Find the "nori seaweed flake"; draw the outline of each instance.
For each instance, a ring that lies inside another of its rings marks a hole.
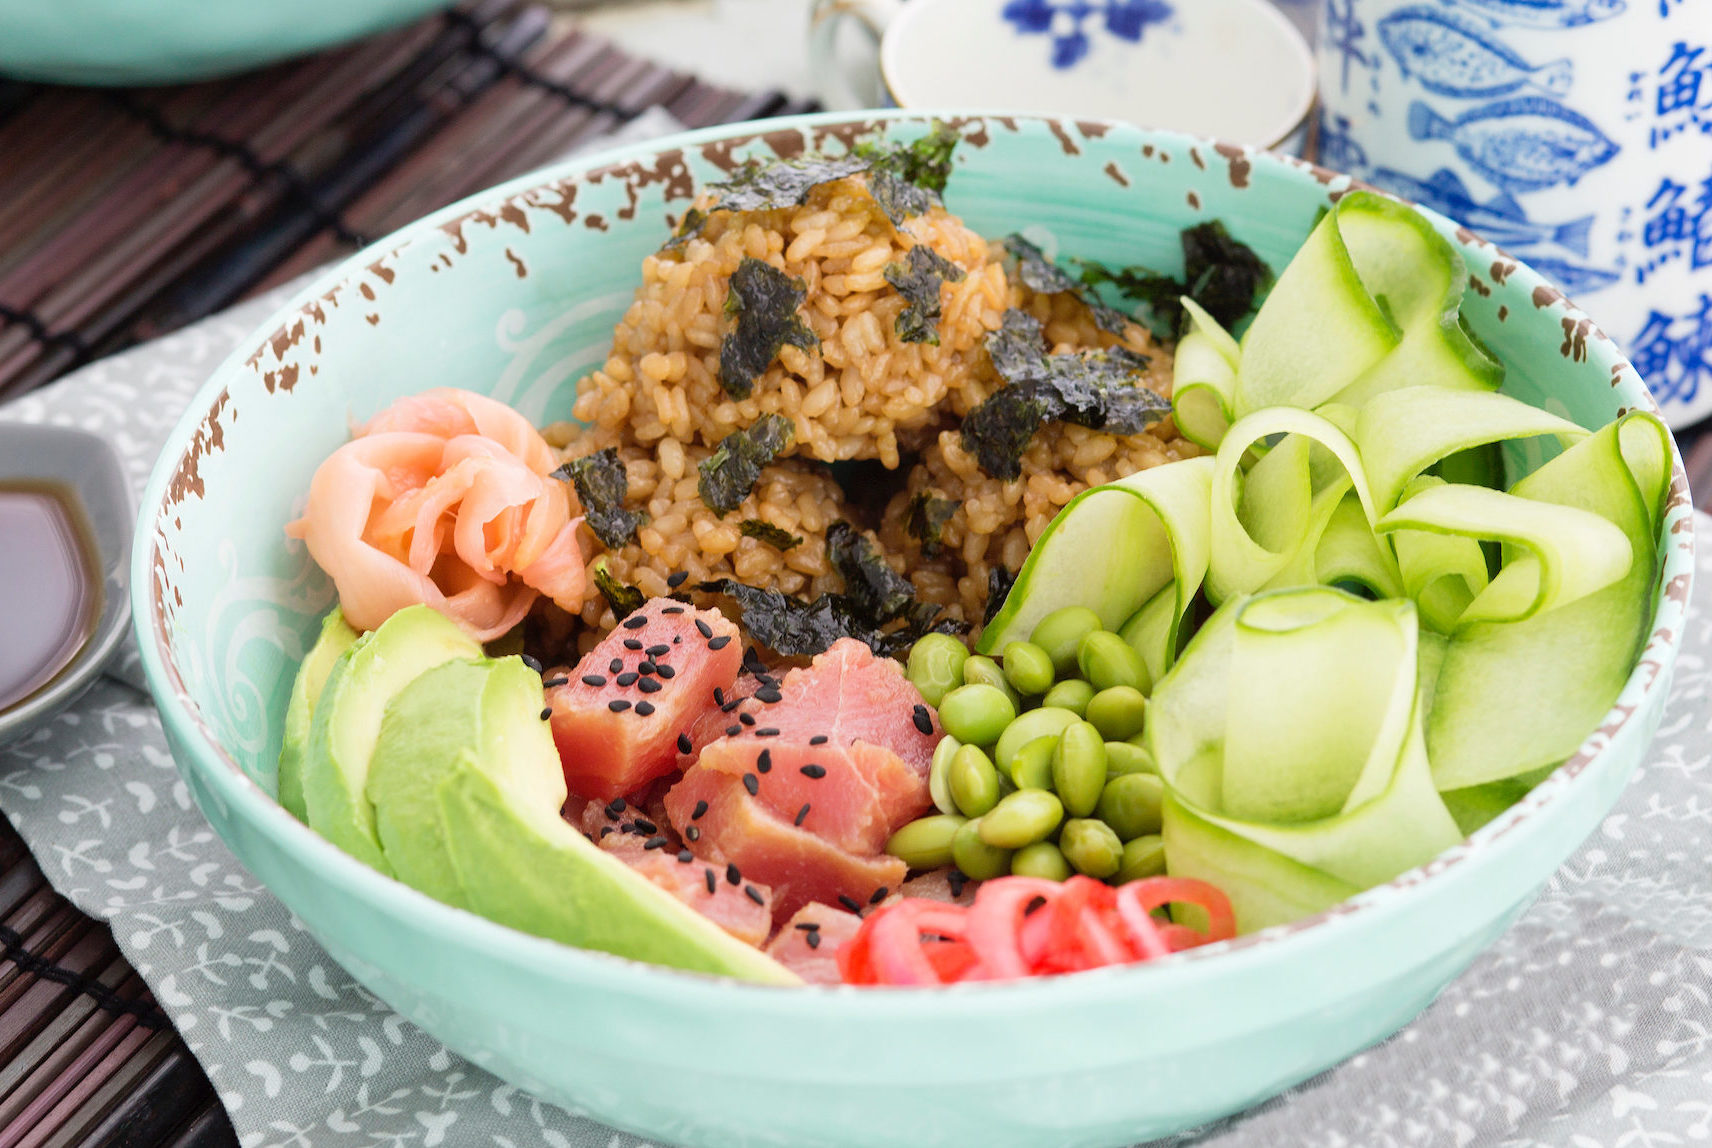
[[[1178,331],[1182,320],[1181,296],[1189,295],[1223,326],[1230,329],[1253,312],[1275,279],[1272,270],[1251,248],[1230,236],[1220,221],[1212,220],[1181,231],[1180,239],[1186,272],[1182,281],[1141,266],[1112,270],[1091,262],[1085,265],[1081,278],[1089,285],[1110,284],[1128,299],[1145,304],[1154,315],[1159,333],[1168,334]]]
[[[907,218],[922,214],[939,204],[952,170],[952,157],[960,136],[954,129],[936,119],[930,132],[909,144],[870,144],[857,146],[854,153],[870,163],[868,180],[870,193],[893,224],[899,227]]]
[[[934,621],[939,608],[922,602],[905,614],[903,626],[885,631],[872,624],[859,603],[848,595],[827,593],[807,602],[776,590],[753,587],[729,578],[699,583],[697,589],[705,593],[726,595],[742,610],[742,626],[755,641],[782,656],[812,656],[823,652],[841,637],[853,637],[866,643],[880,656],[901,657],[925,632],[963,633],[968,627],[953,620]]]
[[[941,313],[941,285],[946,282],[959,282],[965,278],[965,270],[923,244],[910,247],[903,261],[888,263],[883,272],[885,280],[903,296],[907,305],[895,320],[895,331],[902,341],[939,345],[937,328]]]
[[[854,600],[874,623],[883,624],[901,616],[915,603],[915,588],[909,580],[896,572],[887,564],[878,546],[848,522],[840,520],[832,523],[827,532],[827,549],[829,561],[845,582],[846,595]]]
[[[593,580],[613,611],[615,622],[620,622],[644,605],[645,597],[639,588],[624,584],[609,571],[605,560],[596,563],[593,569]]]
[[[785,343],[806,350],[818,347],[820,341],[796,313],[806,297],[806,283],[761,260],[746,256],[731,275],[725,311],[734,319],[733,328],[721,342],[719,375],[722,389],[734,399],[745,399],[752,393],[754,380],[769,368]]]
[[[943,527],[956,512],[957,503],[932,490],[923,490],[914,495],[907,504],[905,515],[905,528],[907,533],[920,542],[923,556],[933,558],[942,550]]]
[[[624,509],[623,504],[627,495],[627,473],[615,447],[570,460],[553,472],[552,477],[572,481],[589,525],[601,542],[611,549],[617,549],[633,541],[640,526],[648,520],[646,514]]]
[[[711,455],[699,465],[698,490],[703,503],[723,516],[737,509],[751,492],[763,469],[794,441],[794,426],[790,419],[775,413],[762,415],[750,426],[726,436]]]
[[[1018,575],[1001,564],[989,569],[988,594],[983,617],[983,625],[990,624],[1003,607]]]
[[[1117,435],[1137,434],[1169,412],[1170,402],[1136,382],[1134,377],[1149,364],[1146,357],[1121,347],[1085,350],[1069,354],[1047,355],[1039,322],[1027,314],[1013,309],[1005,314],[1001,328],[987,337],[986,346],[996,370],[1008,384],[967,415],[961,427],[963,443],[989,474],[1010,482],[1021,475],[1021,456],[1037,430],[1050,421],[1066,421]]]
[[[874,161],[861,155],[853,154],[840,157],[813,156],[778,160],[765,163],[752,160],[726,181],[710,184],[708,189],[720,196],[708,211],[755,211],[803,205],[813,187],[867,171]]]
[[[1097,325],[1108,332],[1122,335],[1130,318],[1084,290],[1084,284],[1049,259],[1039,247],[1019,234],[1013,233],[1002,240],[1005,248],[1016,261],[1018,278],[1030,289],[1043,294],[1072,294],[1089,308]]]
[[[754,538],[782,552],[792,549],[804,542],[803,538],[773,524],[757,519],[745,519],[739,524],[742,535]]]

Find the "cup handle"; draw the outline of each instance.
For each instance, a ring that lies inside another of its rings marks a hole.
[[[818,79],[820,96],[828,108],[836,110],[866,108],[871,102],[860,91],[837,62],[837,31],[847,17],[853,17],[878,47],[886,29],[903,8],[902,0],[815,0],[811,13],[808,51],[811,65]]]

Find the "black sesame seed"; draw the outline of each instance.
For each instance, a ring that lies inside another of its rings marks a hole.
[[[728,863],[726,870],[726,877],[728,882],[732,885],[739,885],[742,881],[741,873],[737,866],[733,863]]]
[[[746,895],[757,905],[765,905],[765,898],[754,885],[747,885],[744,890]]]
[[[960,870],[952,869],[948,874],[948,882],[953,897],[960,897],[968,879]]]
[[[744,699],[734,697],[720,706],[721,712],[726,713],[730,713],[737,709]]]
[[[663,848],[667,843],[667,838],[661,835],[656,835],[648,838],[644,845],[645,850],[654,850]]]
[[[682,635],[674,635],[672,642],[673,645],[681,644],[682,640]]]
[[[614,832],[614,828],[610,825],[601,827],[599,835],[600,839],[603,839]]]
[[[759,754],[757,758],[757,771],[763,774],[770,772],[772,765],[771,758],[769,750],[763,749]]]
[[[684,835],[687,840],[693,843],[699,841],[701,833],[698,827],[692,826],[686,830]]]
[[[795,816],[793,824],[798,827],[802,826],[811,808],[810,803],[804,803]]]
[[[656,672],[657,668],[654,662],[645,659],[637,664],[637,672],[641,675],[646,676],[651,675]]]
[[[617,685],[621,687],[629,687],[637,682],[639,675],[634,672],[626,672],[618,675],[615,680]]]
[[[618,658],[613,658],[609,664],[609,673],[615,674],[621,672],[624,666],[623,660]]]
[[[543,672],[544,668],[543,664],[537,659],[527,654],[522,654],[520,659],[528,668],[538,674]]]
[[[675,589],[683,584],[687,580],[689,576],[687,572],[679,571],[667,576],[666,583],[669,588]]]
[[[810,746],[816,746],[826,744],[829,740],[828,735],[816,735],[809,740]]]
[[[627,808],[627,802],[622,798],[616,798],[605,807],[605,812],[608,817],[615,819],[623,813]]]
[[[840,894],[837,898],[840,904],[847,908],[850,912],[860,914],[862,907],[857,901],[845,894]]]
[[[540,719],[544,721],[552,718],[553,710],[551,706],[547,706],[542,709],[540,713]]]
[[[726,701],[723,690],[716,686],[713,690],[713,698],[716,705],[723,706]]]
[[[810,949],[819,949],[821,938],[820,932],[816,931],[808,933],[805,940]]]
[[[913,721],[916,728],[924,735],[931,735],[933,731],[933,724],[931,715],[925,706],[918,704],[914,706]]]
[[[811,763],[801,767],[800,771],[803,775],[813,779],[823,779],[826,775],[826,771],[824,767],[820,765]]]
[[[631,704],[628,700],[620,699],[616,699],[608,702],[608,708],[611,712],[618,713],[624,712],[630,708]]]
[[[773,737],[780,736],[780,730],[773,727],[764,727],[755,730],[755,736],[760,737]]]
[[[709,808],[708,803],[704,800],[698,800],[692,813],[692,820],[698,820],[705,815]]]
[[[679,615],[684,613],[686,609],[682,606],[674,605],[662,609],[662,614],[667,615]]]
[[[820,929],[820,925],[818,922],[808,921],[806,922],[798,922],[793,926],[795,929],[807,932],[814,932]]]
[[[771,687],[763,687],[754,695],[757,699],[766,704],[776,704],[782,700],[782,695],[778,690]]]
[[[693,743],[686,733],[680,733],[677,740],[677,746],[680,753],[687,754],[693,752]]]
[[[633,651],[639,651],[644,648],[640,640],[633,638],[628,638],[623,641],[623,645],[625,649]]]
[[[658,664],[656,670],[658,676],[664,679],[672,679],[675,675],[675,670],[670,665]]]
[[[717,891],[717,878],[714,872],[710,867],[704,871],[706,884],[709,894],[715,894]]]
[[[757,723],[752,713],[745,712],[739,715],[739,720],[742,725],[747,726],[753,726]]]
[[[669,645],[663,644],[657,644],[646,648],[645,652],[649,657],[654,658],[667,654],[671,651]]]
[[[652,820],[639,816],[634,819],[634,823],[638,830],[649,835],[657,834],[659,831],[657,826]]]
[[[560,676],[543,680],[543,687],[549,689],[567,685],[571,679],[564,676]]]
[[[703,619],[697,618],[694,622],[695,627],[704,639],[710,639],[714,636],[711,629]]]
[[[633,630],[640,629],[647,625],[648,620],[645,616],[639,615],[634,615],[625,619],[622,624],[625,628]]]
[[[743,727],[738,724],[725,727],[725,736],[735,736],[740,735],[743,731]]]
[[[877,905],[883,901],[889,893],[889,888],[882,886],[874,891],[869,900],[869,905]]]
[[[751,796],[757,795],[759,787],[759,779],[754,773],[745,773],[743,776],[743,783],[745,788]]]
[[[597,688],[604,687],[607,683],[607,677],[596,674],[590,674],[582,677],[581,681],[586,685]]]
[[[640,678],[637,684],[640,691],[644,693],[656,693],[661,691],[663,687],[659,681],[651,677]]]
[[[636,703],[635,708],[635,712],[643,717],[650,716],[656,711],[656,707],[650,702],[646,700],[641,700]]]
[[[729,635],[723,635],[716,638],[710,639],[707,643],[708,649],[716,651],[720,650],[730,643],[731,639]]]
[[[687,864],[693,861],[694,857],[693,853],[687,849],[682,849],[677,855],[677,860],[681,863]]]

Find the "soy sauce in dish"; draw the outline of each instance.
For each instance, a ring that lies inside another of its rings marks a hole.
[[[92,634],[101,609],[101,585],[92,538],[75,495],[61,486],[31,483],[0,483],[0,711],[4,711],[48,685],[74,658]]]

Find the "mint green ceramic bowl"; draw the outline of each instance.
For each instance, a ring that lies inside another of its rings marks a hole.
[[[576,379],[602,360],[645,257],[667,236],[666,214],[743,158],[842,146],[862,133],[920,134],[919,116],[809,117],[711,131],[563,165],[441,211],[326,274],[218,370],[172,438],[145,495],[132,584],[143,656],[174,753],[195,797],[222,838],[364,985],[449,1046],[535,1094],[651,1138],[695,1146],[1123,1146],[1240,1110],[1328,1067],[1404,1025],[1501,932],[1607,812],[1648,744],[1666,697],[1692,575],[1692,517],[1680,462],[1660,546],[1665,561],[1653,635],[1617,706],[1577,756],[1508,813],[1438,860],[1314,919],[1154,964],[1014,985],[963,986],[937,992],[758,988],[662,970],[529,937],[437,903],[354,862],[292,819],[270,796],[293,669],[332,598],[328,582],[284,535],[317,464],[361,420],[399,396],[439,384],[483,390],[542,420],[566,415]],[[1179,229],[1215,217],[1280,268],[1348,179],[1275,157],[1117,125],[954,116],[965,138],[946,199],[976,229],[995,236],[1028,225],[1049,227],[1067,253],[1159,267],[1180,266]],[[1652,399],[1618,349],[1532,272],[1446,223],[1477,282],[1467,301],[1472,328],[1510,364],[1509,390],[1593,427]]]
[[[233,73],[380,31],[447,5],[451,0],[0,0],[0,74],[41,81],[90,85],[129,85],[185,82]]]

